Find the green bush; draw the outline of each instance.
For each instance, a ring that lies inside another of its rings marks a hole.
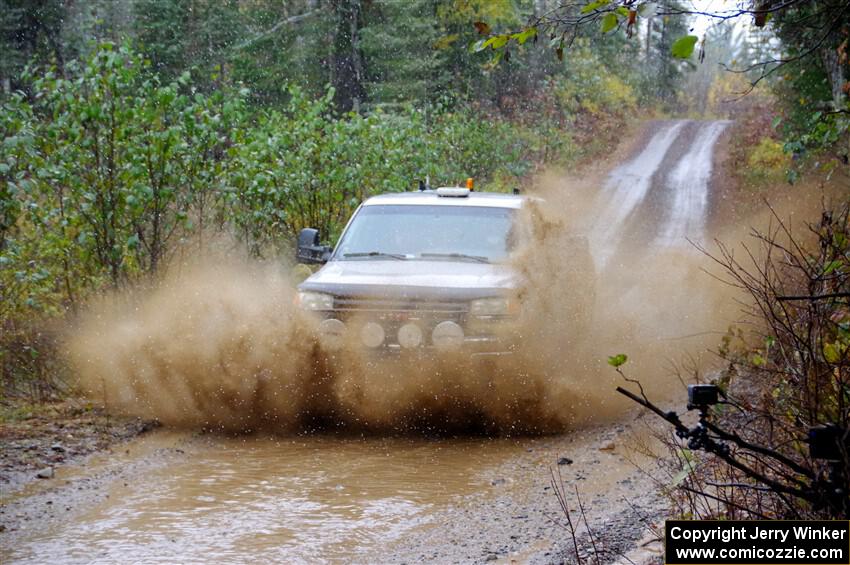
[[[785,152],[781,143],[769,137],[762,137],[754,147],[748,149],[747,162],[747,174],[757,180],[770,181],[782,181],[791,165],[790,155]]]

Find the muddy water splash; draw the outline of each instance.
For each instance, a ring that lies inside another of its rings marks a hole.
[[[541,432],[559,429],[576,419],[581,407],[571,405],[580,395],[568,387],[562,375],[524,357],[501,362],[474,362],[462,355],[420,356],[383,360],[367,357],[354,342],[340,351],[323,351],[314,335],[315,320],[294,307],[292,284],[273,267],[221,265],[199,267],[169,277],[153,291],[106,299],[78,324],[68,341],[68,350],[85,390],[112,411],[158,419],[167,424],[237,431],[264,430],[285,431],[320,426],[337,426],[401,431],[413,428],[428,431]]]
[[[314,355],[309,321],[293,307],[292,284],[278,270],[257,266],[221,263],[193,268],[168,276],[156,290],[105,297],[73,330],[68,341],[68,352],[88,393],[114,411],[159,419],[167,424],[251,429],[265,421],[291,426],[313,400],[322,384],[313,378]]]
[[[548,432],[616,414],[622,406],[612,392],[617,377],[605,363],[606,356],[622,351],[641,353],[644,360],[632,366],[636,376],[659,383],[660,360],[703,351],[708,340],[675,341],[682,337],[725,325],[718,305],[723,296],[699,270],[701,264],[674,247],[648,253],[646,243],[666,236],[672,228],[704,224],[705,206],[690,206],[689,184],[672,185],[682,166],[710,172],[711,150],[721,128],[713,124],[686,155],[674,151],[682,134],[703,128],[690,121],[665,123],[641,152],[613,172],[608,180],[559,178],[541,182],[538,192],[547,202],[530,207],[534,234],[532,245],[516,255],[515,266],[527,282],[522,294],[524,322],[520,332],[526,344],[510,358],[476,364],[461,356],[414,357],[382,362],[364,356],[355,343],[335,353],[322,351],[314,336],[314,321],[293,306],[293,285],[280,268],[214,261],[167,276],[155,290],[105,298],[73,329],[67,348],[85,389],[112,410],[159,419],[167,424],[235,430],[294,430],[318,424],[373,429],[474,430],[505,433]],[[575,234],[588,234],[597,265],[583,254]],[[684,204],[647,208],[653,197]]]

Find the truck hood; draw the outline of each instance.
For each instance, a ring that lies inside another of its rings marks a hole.
[[[323,292],[341,296],[374,296],[416,298],[438,298],[460,300],[507,294],[517,287],[517,274],[509,265],[459,261],[383,260],[331,261],[299,285],[299,290]]]

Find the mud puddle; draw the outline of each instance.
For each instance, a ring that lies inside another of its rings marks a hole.
[[[488,471],[525,451],[524,442],[507,439],[346,438],[318,436],[290,438],[244,437],[205,437],[197,438],[182,450],[186,456],[176,462],[103,485],[108,496],[68,521],[33,528],[0,551],[1,561],[26,563],[61,562],[122,562],[128,559],[143,562],[299,562],[323,560],[344,560],[396,542],[412,530],[429,525],[441,509],[490,485]]]

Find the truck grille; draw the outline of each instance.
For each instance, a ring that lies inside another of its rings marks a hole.
[[[336,297],[334,301],[334,311],[353,313],[403,313],[423,315],[444,315],[449,317],[461,317],[469,311],[469,305],[465,302],[449,302],[403,299],[367,298],[346,298]]]

